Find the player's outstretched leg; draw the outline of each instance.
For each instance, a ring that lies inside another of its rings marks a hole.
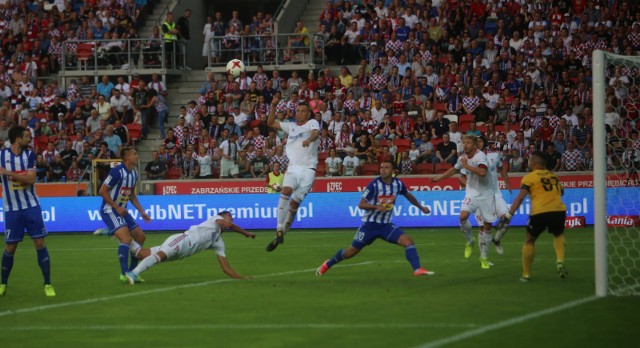
[[[493,243],[496,249],[496,252],[501,255],[505,252],[504,251],[501,241],[502,237],[505,235],[508,229],[510,223],[510,219],[503,215],[500,219],[496,227],[497,231],[493,239]]]
[[[465,259],[468,259],[471,255],[473,251],[473,247],[475,243],[475,240],[472,234],[472,227],[470,222],[468,221],[468,217],[463,219],[461,218],[460,222],[461,230],[464,236],[467,241],[467,243],[465,247],[464,254]]]
[[[284,235],[285,223],[289,210],[290,194],[287,195],[283,192],[288,189],[290,191],[291,189],[285,187],[280,197],[278,204],[277,220],[276,237],[268,244],[266,248],[267,252],[270,252],[276,249],[278,245],[284,243]]]
[[[166,259],[166,255],[161,251],[151,255],[142,260],[135,269],[131,271],[126,273],[126,278],[128,282],[132,285],[142,282],[142,280],[139,275],[150,268]]]
[[[347,249],[342,249],[337,252],[333,257],[325,261],[316,271],[316,276],[322,276],[334,265],[346,259],[349,259],[357,255],[360,250],[350,245]]]
[[[397,244],[405,248],[405,256],[407,260],[410,264],[413,270],[413,274],[416,276],[427,275],[432,275],[435,273],[425,269],[421,265],[419,256],[417,250],[413,241],[410,236],[403,234],[397,239]]]

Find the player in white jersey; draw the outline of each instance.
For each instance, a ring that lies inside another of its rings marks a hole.
[[[221,267],[225,274],[234,279],[248,279],[237,273],[230,265],[226,257],[224,241],[222,239],[222,234],[225,229],[229,229],[237,232],[248,238],[255,239],[255,234],[247,231],[233,223],[233,218],[230,212],[226,211],[222,211],[198,225],[191,226],[188,230],[183,233],[175,234],[166,239],[162,245],[148,249],[139,247],[133,251],[138,258],[142,259],[139,265],[131,271],[126,273],[126,278],[131,285],[140,281],[140,274],[160,262],[179,260],[193,255],[207,249],[212,249],[216,254]]]
[[[488,144],[484,137],[478,137],[478,149],[486,153],[488,167],[487,175],[489,178],[489,182],[491,189],[494,193],[496,213],[496,216],[501,219],[497,227],[497,232],[493,240],[497,253],[501,255],[505,252],[501,244],[500,239],[506,232],[510,220],[505,217],[508,211],[508,207],[503,197],[499,186],[498,171],[503,179],[507,189],[511,194],[511,190],[508,173],[508,168],[504,166],[499,154],[493,151],[491,142]],[[484,228],[482,216],[476,212],[476,219],[479,225],[481,232]],[[466,185],[466,171],[462,170],[461,184]]]
[[[484,230],[479,235],[481,255],[480,260],[482,269],[487,269],[491,266],[486,256],[489,243],[492,241],[491,232],[492,223],[496,221],[494,193],[489,182],[490,178],[487,174],[488,170],[488,164],[487,157],[483,152],[478,150],[477,146],[478,142],[476,137],[472,135],[465,135],[462,137],[464,154],[460,156],[456,165],[431,181],[435,182],[451,176],[465,169],[467,177],[466,194],[461,206],[460,219],[460,223],[461,229],[467,241],[464,254],[465,258],[469,258],[472,252],[474,243],[474,239],[471,231],[472,227],[468,220],[471,213],[478,213],[482,218],[484,226]]]
[[[289,229],[296,215],[299,206],[311,189],[315,179],[316,169],[318,162],[318,147],[317,142],[320,132],[318,123],[313,117],[311,109],[307,103],[301,102],[297,107],[295,116],[296,122],[281,122],[276,119],[275,114],[277,106],[280,101],[278,98],[274,98],[271,104],[271,108],[267,122],[269,127],[282,130],[288,134],[285,149],[290,162],[284,175],[283,186],[278,204],[276,238],[267,245],[267,251],[273,251],[280,244],[284,243],[284,235]]]
[[[137,266],[138,260],[132,256],[130,265],[129,258],[130,248],[136,244],[143,245],[146,238],[143,231],[128,211],[127,207],[129,200],[139,212],[141,217],[146,221],[150,221],[150,218],[139,202],[135,190],[139,175],[135,168],[138,161],[138,155],[135,149],[131,147],[122,149],[122,163],[111,169],[107,177],[102,184],[99,193],[103,199],[100,210],[102,219],[109,231],[109,235],[113,235],[119,240],[118,255],[121,270],[120,279],[121,283],[127,281],[125,274]]]
[[[48,233],[44,225],[41,208],[34,187],[36,180],[36,154],[28,149],[31,141],[31,132],[26,128],[19,126],[15,126],[8,131],[10,146],[0,151],[0,182],[2,186],[4,206],[4,216],[5,230],[4,237],[6,246],[2,257],[0,283],[0,296],[5,295],[9,276],[13,266],[15,253],[18,245],[23,239],[25,231],[29,234],[34,243],[37,254],[37,259],[44,278],[44,291],[46,296],[56,296],[55,291],[50,281],[50,258],[44,240]]]

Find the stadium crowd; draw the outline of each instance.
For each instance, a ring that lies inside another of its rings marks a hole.
[[[195,99],[181,108],[177,123],[164,130],[168,112],[166,86],[155,76],[148,82],[136,76],[129,83],[124,76],[113,82],[106,76],[95,86],[86,78],[63,89],[53,83],[46,86],[39,80],[32,83],[27,76],[7,74],[7,64],[0,64],[0,98],[4,99],[0,115],[0,139],[6,140],[6,129],[18,121],[31,127],[35,135],[54,135],[52,144],[33,144],[49,167],[48,178],[56,181],[62,176],[50,174],[58,153],[67,168],[77,165],[82,171],[88,164],[80,159],[117,157],[121,145],[132,144],[125,124],[139,124],[144,138],[155,119],[163,140],[144,169],[148,178],[217,178],[221,160],[232,160],[237,166],[235,177],[265,177],[275,162],[285,172],[288,161],[282,145],[287,141],[284,133],[268,128],[266,121],[274,97],[281,99],[275,110],[280,120],[293,120],[293,112],[302,101],[308,103],[321,127],[319,173],[332,176],[368,174],[366,165],[393,158],[402,174],[430,173],[445,170],[455,162],[461,149],[461,135],[466,133],[485,136],[490,151],[498,151],[512,172],[524,171],[530,153],[539,149],[548,152],[550,170],[572,171],[592,169],[592,123],[604,119],[608,132],[609,169],[620,169],[638,165],[640,150],[636,121],[640,108],[640,96],[636,84],[639,68],[622,66],[607,67],[606,114],[592,115],[591,54],[595,48],[625,55],[637,55],[640,50],[640,10],[637,3],[626,1],[542,0],[328,1],[312,40],[289,43],[294,48],[311,45],[342,71],[336,75],[329,68],[300,77],[296,71],[286,76],[279,71],[244,73],[239,77],[217,80],[211,72]],[[229,34],[246,28],[236,16],[226,19],[217,13],[204,28]],[[270,17],[256,18],[248,27],[268,32]],[[78,154],[76,162],[63,155],[68,146]],[[18,54],[7,55],[3,45],[4,60],[10,64]],[[310,31],[300,22],[295,31],[302,34]]]

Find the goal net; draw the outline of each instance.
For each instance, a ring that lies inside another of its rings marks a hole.
[[[640,139],[637,134],[640,127],[640,56],[622,56],[600,51],[593,51],[593,158],[594,182],[594,210],[596,277],[596,295],[601,296],[640,295],[640,179],[637,174],[640,169]]]

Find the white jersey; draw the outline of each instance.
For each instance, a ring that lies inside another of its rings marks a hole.
[[[494,194],[489,183],[490,177],[488,174],[483,177],[479,176],[467,171],[466,173],[467,177],[467,183],[465,192],[467,197],[476,198],[486,198],[494,195]],[[464,157],[468,158],[468,164],[473,167],[479,167],[488,168],[487,156],[482,151],[476,150],[476,152],[471,156],[464,154],[458,158],[458,160],[455,166],[456,170],[462,172],[464,168],[460,162],[460,159]]]
[[[183,257],[190,256],[206,249],[212,249],[220,256],[225,257],[225,246],[221,237],[222,231],[221,227],[215,222],[224,218],[219,215],[215,215],[198,225],[193,225],[184,233],[187,237],[190,243],[188,248],[183,255],[180,255],[181,259]]]
[[[318,147],[317,140],[311,143],[307,147],[303,147],[302,143],[309,138],[313,130],[319,131],[319,123],[314,119],[310,119],[305,124],[301,125],[291,122],[280,122],[280,126],[284,132],[288,134],[285,151],[290,161],[289,166],[297,166],[316,169],[318,162]]]
[[[498,153],[494,152],[490,152],[486,154],[488,167],[487,170],[487,176],[489,179],[488,185],[489,184],[491,188],[491,192],[497,195],[501,195],[501,192],[499,188],[498,174],[498,170],[502,169],[502,161]]]

